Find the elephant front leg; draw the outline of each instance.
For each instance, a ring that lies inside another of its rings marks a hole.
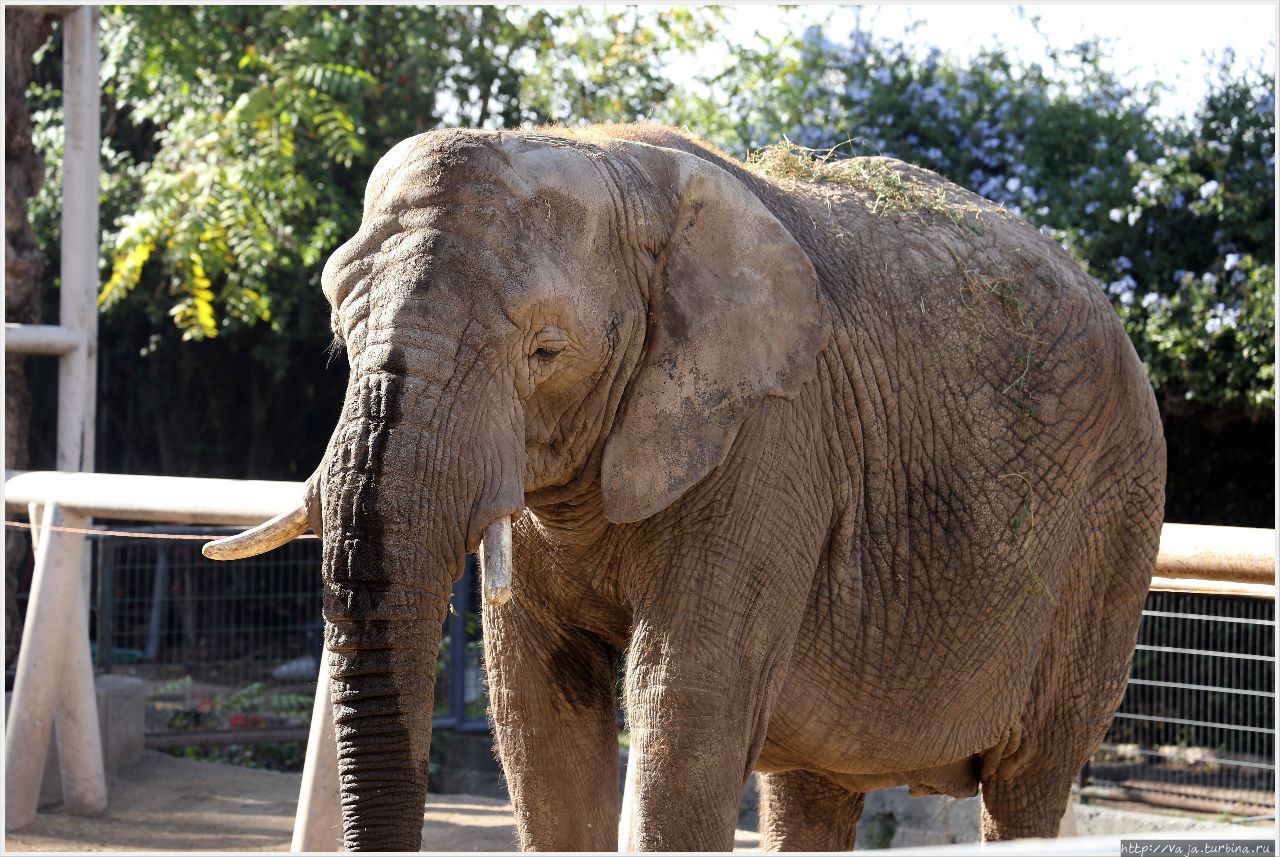
[[[491,711],[499,754],[514,808],[521,850],[614,851],[617,846],[617,822],[620,812],[615,650],[589,632],[565,627],[536,613],[528,600],[499,607],[484,607],[486,667]]]

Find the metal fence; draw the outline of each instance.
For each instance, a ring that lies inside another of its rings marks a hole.
[[[1116,796],[1170,805],[1247,815],[1270,814],[1275,812],[1275,599],[1153,591],[1147,597],[1128,689],[1105,743],[1086,772],[1086,785],[1115,790]]]
[[[232,564],[211,562],[200,555],[199,541],[93,538],[96,599],[92,624],[95,663],[99,669],[136,674],[148,683],[148,731],[155,746],[252,740],[305,740],[321,646],[319,541],[301,539],[266,555]],[[1179,592],[1151,592],[1146,603],[1129,687],[1104,745],[1083,774],[1082,784],[1099,795],[1246,815],[1270,814],[1275,811],[1275,599]],[[488,729],[481,651],[478,578],[472,558],[454,590],[453,607],[445,625],[437,670],[435,727],[479,732]],[[230,531],[219,528],[147,527],[137,532],[219,535]]]
[[[225,527],[129,527],[140,536],[91,538],[94,598],[90,624],[95,670],[135,675],[146,682],[148,744],[160,747],[306,739],[323,640],[320,575],[321,550],[318,539],[297,540],[264,555],[235,563],[217,563],[200,555],[201,540],[161,540],[144,536],[198,534],[212,539],[236,531]],[[473,558],[469,558],[463,578],[455,585],[451,613],[446,621],[438,662],[434,726],[479,732],[488,729],[482,669],[478,584]],[[19,594],[19,607],[24,606],[26,591]]]

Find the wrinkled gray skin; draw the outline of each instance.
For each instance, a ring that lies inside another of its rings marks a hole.
[[[1104,296],[1057,245],[989,203],[919,169],[884,161],[917,189],[942,189],[956,214],[899,207],[857,187],[767,181],[671,130],[622,126],[574,132],[433,132],[404,141],[382,160],[369,182],[362,229],[330,259],[323,285],[352,366],[344,411],[319,474],[317,521],[324,534],[324,598],[342,781],[345,843],[351,849],[417,849],[426,789],[435,657],[452,584],[491,521],[515,515],[513,600],[483,613],[492,720],[525,849],[615,849],[619,808],[614,698],[620,652],[626,655],[624,691],[636,771],[630,842],[635,849],[731,849],[739,794],[751,769],[763,772],[762,829],[769,848],[850,849],[864,791],[906,783],[917,793],[984,794],[984,837],[1054,836],[1075,773],[1101,741],[1122,692],[1162,521],[1165,451],[1153,395],[1133,350]]]

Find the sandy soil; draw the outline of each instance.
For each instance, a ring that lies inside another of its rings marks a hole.
[[[285,774],[177,758],[150,751],[139,764],[132,766],[110,784],[108,811],[101,819],[72,818],[59,809],[42,811],[31,826],[5,837],[5,852],[96,851],[288,851],[301,775]],[[432,795],[427,809],[422,850],[450,852],[515,851],[515,832],[509,803],[488,798],[458,795]],[[754,832],[738,831],[738,850],[752,850],[759,845]]]

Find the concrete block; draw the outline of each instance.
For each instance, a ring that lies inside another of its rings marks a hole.
[[[104,756],[104,769],[109,778],[119,770],[140,760],[144,749],[145,731],[145,689],[143,680],[134,677],[114,674],[95,675],[95,692],[100,732]],[[55,728],[46,759],[38,806],[44,808],[60,804],[62,797],[56,734]],[[5,710],[7,716],[12,693],[5,692]]]
[[[95,686],[106,773],[109,777],[119,770],[140,760],[144,751],[145,735],[145,684],[140,678],[115,674],[102,674],[95,677]]]

